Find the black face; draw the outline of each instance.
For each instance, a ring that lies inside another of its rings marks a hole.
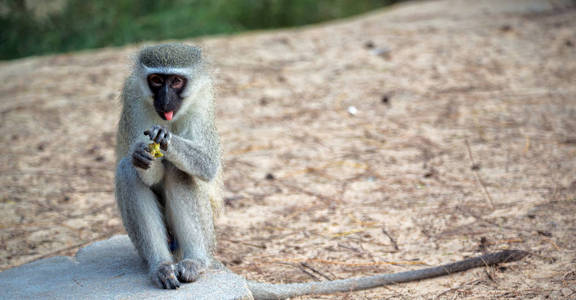
[[[163,120],[171,120],[174,114],[176,114],[182,103],[183,99],[180,95],[186,86],[187,82],[186,78],[178,75],[170,74],[150,74],[147,79],[148,84],[153,94],[155,110]]]

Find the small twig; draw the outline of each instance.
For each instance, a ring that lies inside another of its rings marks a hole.
[[[544,238],[544,240],[548,241],[557,251],[561,251],[561,248],[552,240],[554,239],[548,238]]]
[[[372,240],[364,239],[353,236],[347,236],[349,237],[345,237],[349,240],[355,241],[363,243],[367,243],[380,246],[387,247],[391,245],[388,243],[383,243]],[[391,250],[381,250],[381,252],[390,253],[394,253],[399,252],[393,249]]]
[[[304,206],[302,205],[295,208],[294,207],[294,211],[285,217],[283,218],[287,219],[291,219],[307,211],[318,210],[326,208],[324,204],[313,204],[315,205],[310,205]]]
[[[519,227],[501,225],[493,221],[486,219],[470,210],[468,210],[464,207],[462,206],[458,206],[457,209],[463,213],[473,217],[474,218],[479,221],[497,227],[501,229],[505,229],[513,231],[519,231],[523,232],[532,233],[534,229],[527,229]],[[485,233],[485,231],[481,231],[479,234]]]
[[[490,205],[492,209],[494,209],[494,205],[493,200],[481,178],[477,170],[477,166],[478,166],[474,160],[470,146],[468,140],[464,140],[468,151],[469,157],[472,163],[472,167],[471,168],[475,177],[477,182],[480,186],[486,199]]]
[[[321,281],[317,276],[312,273],[308,271],[302,266],[300,264],[296,264],[284,262],[277,262],[280,264],[286,265],[297,268],[304,273],[312,278],[316,281]]]
[[[453,296],[452,299],[453,300],[454,300],[458,297],[459,293],[459,291],[456,291]]]
[[[304,262],[300,263],[301,266],[309,269],[313,272],[323,277],[328,280],[333,280],[332,278],[328,276],[323,273],[312,267],[308,264]]]
[[[266,246],[264,245],[247,242],[236,240],[224,238],[220,238],[220,240],[227,241],[233,243],[241,244],[253,247],[262,249],[266,249]]]
[[[359,249],[349,246],[344,245],[340,243],[338,243],[338,246],[345,249],[351,250],[358,253],[361,252]]]
[[[72,190],[67,192],[72,193],[83,194],[94,193],[112,193],[115,191],[112,189],[91,189],[89,190]]]
[[[441,296],[454,291],[457,291],[463,287],[467,285],[478,283],[482,280],[478,280],[476,279],[471,281],[463,283],[456,287],[448,289],[444,291],[433,297],[433,299],[437,299],[441,297]]]
[[[517,238],[513,238],[509,239],[503,239],[494,241],[490,241],[486,242],[486,245],[498,245],[504,243],[508,244],[515,243],[523,243],[524,241],[523,239]]]
[[[272,259],[268,260],[259,260],[260,263],[279,263],[283,264],[292,263],[301,263],[303,262],[308,263],[312,262],[316,263],[325,264],[340,265],[344,266],[357,267],[376,266],[381,265],[426,265],[426,263],[419,261],[403,261],[399,262],[379,261],[363,263],[351,263],[339,261],[333,261],[321,259]]]
[[[298,268],[304,273],[308,275],[312,278],[317,281],[322,281],[317,276],[310,272],[306,270],[303,266],[299,265]]]
[[[77,248],[84,246],[93,242],[111,237],[111,236],[116,233],[107,233],[98,236],[89,240],[79,243],[47,253],[27,260],[21,263],[22,265],[35,261],[49,257]]]
[[[392,243],[395,250],[398,251],[400,250],[398,245],[396,241],[387,231],[383,226],[382,229],[381,229],[384,235],[386,235],[389,239],[391,243]]]
[[[343,237],[353,234],[363,232],[367,230],[365,229],[351,229],[353,230],[343,231],[345,232],[340,232],[333,234],[327,234],[326,236],[334,238]]]
[[[337,199],[314,192],[304,189],[296,185],[294,185],[284,181],[276,181],[279,183],[285,187],[286,187],[294,191],[314,197],[319,200],[320,200],[326,204],[330,204],[332,205],[336,203],[340,203],[343,202],[339,199]]]

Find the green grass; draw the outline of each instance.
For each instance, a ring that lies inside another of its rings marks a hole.
[[[3,6],[9,13],[0,14],[0,59],[5,60],[34,55],[38,55],[109,46],[118,46],[131,43],[153,40],[180,39],[212,34],[233,33],[257,29],[266,29],[304,25],[354,15],[390,4],[398,0],[174,0],[170,1],[148,0],[67,0],[60,11],[41,18],[35,17],[30,8],[25,7],[24,0],[3,0]]]

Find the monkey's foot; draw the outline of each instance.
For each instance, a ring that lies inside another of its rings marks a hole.
[[[175,265],[168,263],[163,263],[158,266],[158,268],[153,272],[152,276],[154,280],[157,284],[165,289],[176,289],[180,287],[180,283],[177,278]]]
[[[178,263],[177,267],[178,279],[182,282],[192,282],[198,279],[200,275],[206,271],[208,267],[208,263],[202,260],[196,259],[184,259]]]

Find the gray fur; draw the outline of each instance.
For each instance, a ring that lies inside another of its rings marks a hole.
[[[271,284],[248,281],[248,286],[255,299],[284,299],[297,296],[308,295],[333,294],[333,293],[357,291],[395,284],[415,281],[453,274],[459,272],[465,271],[473,268],[489,266],[501,263],[516,261],[525,257],[528,253],[524,251],[516,250],[505,250],[499,252],[486,254],[481,256],[475,257],[444,265],[417,270],[390,274],[379,274],[365,277],[326,281],[320,282],[285,284]]]
[[[192,281],[211,264],[215,244],[213,219],[221,206],[220,188],[221,184],[221,164],[219,139],[214,122],[212,83],[209,74],[199,69],[202,65],[200,50],[194,47],[180,44],[169,44],[145,48],[139,53],[133,72],[125,83],[122,96],[123,106],[117,136],[116,154],[117,158],[116,185],[116,198],[126,230],[139,253],[148,264],[152,279],[162,288],[178,288],[179,282],[174,275],[184,282]],[[188,81],[182,106],[170,122],[162,119],[154,112],[152,94],[148,86],[141,81],[151,73],[160,70],[167,74],[184,74]],[[160,125],[168,139],[163,140],[164,157],[154,159],[147,169],[134,166],[131,159],[135,151],[142,151],[143,147],[152,142],[149,136],[144,135],[144,131],[158,131]],[[183,261],[179,264],[169,249],[169,231],[177,239],[180,249],[176,258]]]
[[[184,44],[176,43],[171,44],[165,44],[147,47],[141,50],[138,56],[138,61],[148,67],[166,67],[166,66],[179,68],[184,67],[191,67],[202,62],[202,54],[200,49],[196,47]]]

